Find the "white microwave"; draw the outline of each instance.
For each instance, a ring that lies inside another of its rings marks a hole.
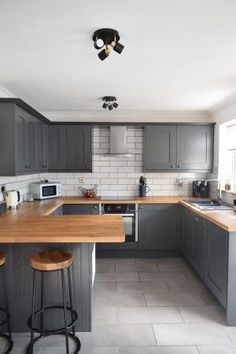
[[[62,185],[61,183],[53,182],[37,182],[29,185],[29,191],[34,194],[34,199],[40,199],[40,200],[44,199],[60,197],[62,194]]]

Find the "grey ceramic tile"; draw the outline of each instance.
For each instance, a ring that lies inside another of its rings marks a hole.
[[[156,258],[158,264],[164,266],[164,265],[168,266],[169,264],[169,266],[174,265],[188,265],[187,263],[183,258],[179,257],[158,257],[160,258]]]
[[[116,266],[115,264],[103,263],[98,263],[96,266],[96,272],[99,273],[115,272],[116,270]]]
[[[97,273],[96,276],[96,281],[137,281],[139,280],[138,273],[134,272],[118,272],[114,273]]]
[[[146,263],[140,264],[142,263],[136,263],[134,264],[116,264],[116,271],[119,272],[125,272],[134,271],[139,272],[137,271],[152,272],[159,272],[159,269],[157,264]]]
[[[203,292],[207,292],[207,290],[203,283],[198,280],[192,280],[192,281],[185,279],[168,279],[165,281],[170,292],[177,293],[188,292],[192,292],[194,293],[199,292],[197,293]]]
[[[130,324],[163,323],[183,323],[182,317],[179,311],[176,307],[132,307],[126,308],[118,308],[118,319],[119,323]]]
[[[230,345],[207,345],[205,346],[198,346],[197,348],[199,353],[202,354],[235,354],[236,352],[236,346]]]
[[[225,331],[228,336],[233,344],[236,345],[236,327],[225,327]]]
[[[146,306],[146,304],[145,299],[143,294],[127,293],[104,292],[104,293],[101,292],[96,294],[95,302],[95,306],[106,307],[125,307],[129,306],[133,307]]]
[[[189,324],[160,324],[153,325],[154,331],[157,341],[159,345],[191,345],[218,344],[222,345],[227,344],[231,344],[229,339],[224,331],[224,327],[219,325],[211,324]]]
[[[84,343],[86,347],[86,345],[95,346],[111,346],[148,345],[156,345],[156,342],[152,327],[151,325],[102,325],[100,326],[95,326],[92,333],[85,333],[84,338]]]
[[[217,301],[214,297],[209,291],[204,291],[206,292],[203,292],[199,294],[203,301],[206,305],[213,305],[217,306],[218,302]]]
[[[118,323],[118,318],[117,313],[118,311],[116,307],[100,306],[96,305],[94,311],[94,324],[113,324]]]
[[[139,282],[117,282],[117,291],[122,292],[137,292],[141,293],[146,292],[161,292],[165,293],[169,291],[168,290],[166,283],[163,281],[154,282],[148,281],[141,281]]]
[[[188,293],[175,293],[177,294],[171,293],[145,293],[144,295],[148,306],[191,306],[204,305],[204,303],[202,299],[199,295],[200,294]]]
[[[134,264],[135,262],[135,258],[97,258],[96,261],[97,264]]]
[[[199,354],[196,347],[192,346],[149,346],[147,347],[141,346],[137,347],[126,347],[120,348],[120,354]]]
[[[212,322],[216,323],[225,324],[225,311],[219,306],[185,306],[183,307],[179,307],[179,309],[182,315],[185,322],[189,322],[191,323],[198,322],[202,323],[207,322]]]
[[[160,281],[158,280],[167,281],[172,281],[170,280],[177,281],[186,281],[186,276],[181,272],[155,272],[157,273],[151,272],[141,272],[139,273],[140,277],[140,280],[143,281]]]
[[[108,292],[115,291],[117,290],[116,283],[117,282],[113,282],[111,281],[107,282],[101,281],[103,282],[95,281],[94,286],[95,293],[96,292]]]
[[[119,348],[117,347],[97,347],[85,346],[83,345],[81,350],[79,354],[119,354]]]

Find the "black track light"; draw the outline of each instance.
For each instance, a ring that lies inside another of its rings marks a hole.
[[[122,50],[123,52],[124,46],[120,43],[118,42],[117,41],[113,47],[114,51],[115,51],[119,54],[121,54]]]
[[[104,102],[102,106],[102,108],[107,109],[109,105],[109,104]]]
[[[114,108],[117,108],[118,107],[118,103],[116,102],[114,102],[113,105]]]
[[[96,30],[93,35],[94,47],[98,50],[104,48],[102,51],[98,53],[98,57],[103,61],[104,60],[109,56],[110,52],[114,49],[114,51],[120,54],[123,51],[124,47],[121,43],[119,43],[120,38],[119,34],[116,30],[107,28]]]
[[[103,102],[102,108],[106,109],[113,110],[113,108],[117,108],[118,107],[118,103],[116,101],[116,97],[114,96],[105,96],[102,98]]]
[[[109,110],[113,110],[113,104],[111,104],[108,106]]]

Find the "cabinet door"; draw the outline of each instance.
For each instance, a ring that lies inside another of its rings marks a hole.
[[[177,206],[169,205],[142,205],[139,207],[138,216],[139,231],[138,235],[139,243],[139,248],[144,249],[171,250],[175,250],[179,248],[177,228]]]
[[[17,107],[16,114],[16,169],[17,173],[24,172],[28,172],[28,173],[36,171],[36,149],[35,128],[37,120],[32,116],[25,111]]]
[[[73,125],[67,125],[66,128],[66,166],[67,170],[91,171],[92,167],[92,148],[91,127],[87,126]]]
[[[226,231],[207,221],[206,233],[207,253],[206,272],[205,277],[207,285],[220,302],[226,307],[226,299],[227,277],[228,251],[228,235]]]
[[[99,211],[99,206],[96,204],[64,204],[62,208],[63,210],[63,215],[98,215]]]
[[[37,124],[36,129],[36,158],[37,168],[36,166],[37,171],[47,171],[48,167],[48,125],[41,122]]]
[[[184,208],[182,214],[182,218],[181,237],[181,247],[182,251],[187,259],[190,260],[192,256],[193,251],[192,250],[193,246],[192,233],[192,220],[190,211],[188,209]]]
[[[193,215],[192,220],[192,260],[191,262],[195,270],[202,279],[204,278],[205,260],[205,234],[206,222],[202,219],[195,215]]]
[[[66,168],[66,140],[65,129],[65,125],[50,125],[48,135],[49,133],[48,152],[48,161],[49,169],[52,170],[65,170]]]
[[[212,169],[213,157],[213,126],[206,126],[184,125],[178,125],[177,128],[177,168],[180,170],[199,170],[208,171]]]
[[[155,170],[172,170],[176,168],[176,125],[149,125],[144,128],[144,170],[148,171]]]

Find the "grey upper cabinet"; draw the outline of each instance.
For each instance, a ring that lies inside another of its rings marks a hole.
[[[91,152],[92,145],[91,126],[69,125],[66,128],[66,166],[67,170],[91,171],[92,167],[92,150]]]
[[[139,206],[138,217],[138,231],[139,247],[140,249],[171,250],[177,250],[179,247],[179,236],[177,230],[178,206],[174,205],[165,205],[167,204],[159,205],[152,204],[148,205],[144,204]]]
[[[178,125],[177,128],[177,168],[181,170],[211,170],[213,161],[213,126],[201,125],[203,126],[185,125]]]
[[[40,122],[36,124],[36,170],[39,172],[47,171],[48,167],[48,125],[44,123]]]
[[[49,170],[53,170],[58,171],[67,169],[66,168],[66,129],[65,125],[49,125],[48,138],[49,142],[48,143],[48,162]]]
[[[150,125],[145,127],[144,132],[144,152],[143,156],[144,170],[154,171],[157,170],[172,170],[176,168],[176,126],[168,125]]]
[[[48,148],[49,170],[56,171],[91,171],[92,167],[92,139],[91,128],[90,126],[70,125],[49,125],[49,141]]]
[[[207,285],[213,293],[222,304],[222,305],[226,306],[227,286],[228,262],[228,240],[229,236],[226,231],[211,223],[207,221],[206,232],[206,258],[207,256],[206,269],[205,280]]]
[[[213,141],[214,125],[193,125],[187,124],[171,125],[163,125],[149,125],[144,127],[144,155],[143,162],[145,171],[174,171],[178,170],[185,171],[197,171],[206,172],[212,170],[213,160]]]

